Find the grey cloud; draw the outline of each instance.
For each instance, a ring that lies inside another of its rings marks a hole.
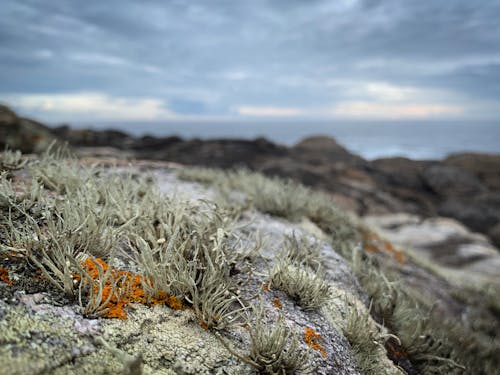
[[[457,95],[493,100],[499,98],[500,66],[496,63],[457,66],[452,69],[424,69],[434,64],[443,66],[452,61],[496,54],[500,43],[500,3],[494,0],[477,2],[468,0],[446,1],[346,1],[255,0],[246,2],[225,0],[215,1],[148,1],[89,0],[83,3],[69,0],[35,1],[4,0],[0,12],[0,93],[60,92],[97,91],[111,95],[159,97],[181,112],[225,114],[238,104],[285,106],[320,106],[344,99],[345,95],[324,84],[329,79],[345,79],[388,82],[394,85],[407,85],[454,91]],[[46,51],[44,59],[37,55],[37,51]]]

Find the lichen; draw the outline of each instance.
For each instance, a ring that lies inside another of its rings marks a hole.
[[[308,327],[306,327],[304,331],[304,335],[303,335],[305,343],[311,348],[314,350],[318,351],[321,353],[322,357],[326,357],[327,355],[326,349],[324,347],[320,342],[324,340],[322,336],[316,331],[312,328]]]

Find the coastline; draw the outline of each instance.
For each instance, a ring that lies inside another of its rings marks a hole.
[[[405,213],[426,218],[441,216],[452,218],[459,221],[470,229],[487,235],[495,246],[500,247],[500,154],[464,153],[451,155],[442,160],[414,160],[403,157],[390,157],[368,160],[350,151],[331,137],[315,136],[304,139],[293,146],[280,145],[263,138],[250,140],[240,139],[184,139],[176,136],[160,137],[147,136],[135,137],[122,131],[108,130],[76,129],[66,126],[51,128],[32,120],[19,117],[7,107],[0,107],[0,138],[12,148],[19,148],[24,152],[39,152],[54,139],[67,142],[85,155],[111,156],[126,159],[143,159],[169,161],[187,165],[226,169],[245,168],[261,172],[266,175],[292,179],[305,185],[330,193],[340,207],[362,216],[398,213]],[[0,143],[1,149],[6,146]]]

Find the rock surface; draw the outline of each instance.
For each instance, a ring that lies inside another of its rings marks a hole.
[[[14,267],[16,260],[3,248],[0,264],[11,270],[0,281],[0,363],[0,371],[10,374],[86,374],[91,373],[128,374],[251,374],[257,371],[229,351],[226,346],[243,355],[250,351],[250,339],[245,325],[221,331],[222,342],[212,330],[202,328],[192,309],[173,310],[163,305],[151,307],[136,303],[127,308],[127,320],[83,317],[78,303],[60,297],[50,288],[23,280]],[[241,284],[241,296],[249,299],[259,292],[265,311],[264,317],[272,327],[282,318],[290,331],[298,334],[300,351],[308,353],[308,370],[315,374],[361,374],[359,354],[355,339],[348,335],[348,326],[366,320],[365,330],[378,332],[369,338],[370,352],[364,354],[378,364],[377,374],[417,373],[407,354],[387,344],[390,340],[388,334],[394,326],[371,307],[377,292],[369,289],[377,287],[384,291],[382,298],[389,298],[391,282],[384,276],[374,276],[371,272],[380,272],[368,260],[361,269],[358,258],[349,259],[342,249],[333,247],[329,235],[307,218],[294,222],[259,212],[251,206],[245,206],[238,218],[234,231],[243,249],[259,248],[259,252],[246,254],[244,266],[251,269],[248,280]],[[498,317],[487,306],[457,299],[452,292],[460,273],[470,278],[462,280],[463,284],[500,286],[498,274],[494,272],[499,256],[483,235],[471,233],[462,225],[451,219],[422,219],[414,215],[401,215],[366,217],[366,223],[377,228],[381,235],[406,248],[413,248],[439,264],[433,266],[413,261],[412,254],[399,251],[383,239],[367,231],[363,242],[355,245],[364,260],[369,252],[376,262],[384,265],[387,275],[394,273],[394,279],[404,283],[431,305],[440,323],[448,319],[458,321],[469,331],[484,320],[473,320],[477,315],[494,327]],[[270,270],[283,257],[281,250],[288,235],[304,238],[318,249],[321,267],[318,271],[330,288],[327,303],[318,310],[301,308],[295,299],[283,291],[267,287]],[[108,173],[129,173],[146,178],[152,176],[159,190],[167,197],[193,201],[218,199],[217,188],[180,180],[177,176],[180,166],[167,163],[145,162],[127,165],[120,160],[88,159],[80,162],[93,165],[97,160],[112,166]],[[431,313],[409,310],[403,316],[424,322]],[[319,347],[308,343],[305,334],[309,328],[317,333]],[[25,171],[18,171],[14,179],[17,183],[28,177]],[[490,334],[495,338],[497,333],[493,327]],[[135,365],[143,368],[133,371]],[[447,258],[453,252],[454,259]]]
[[[487,237],[482,234],[473,232],[454,219],[440,217],[426,218],[408,214],[387,214],[378,216],[374,215],[365,217],[364,221],[394,245],[412,251],[414,255],[424,258],[431,264],[436,264],[444,268],[450,273],[455,274],[454,280],[464,285],[473,282],[490,282],[496,279],[500,284],[500,254],[497,248],[490,243]]]

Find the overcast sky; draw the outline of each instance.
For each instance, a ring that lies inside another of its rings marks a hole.
[[[200,1],[160,0],[31,0],[2,0],[0,10],[0,101],[10,104],[21,113],[51,122],[70,121],[196,119],[433,119],[500,120],[500,0],[494,0],[239,0]]]

